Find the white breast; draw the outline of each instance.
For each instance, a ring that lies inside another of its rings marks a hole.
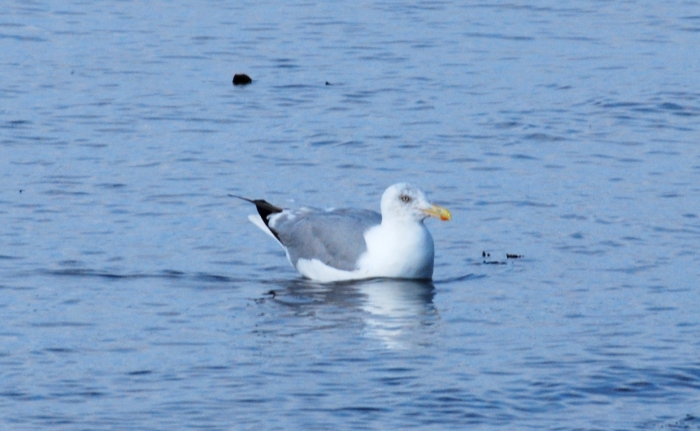
[[[406,223],[376,226],[365,233],[365,238],[368,250],[360,259],[359,264],[360,271],[366,273],[368,277],[422,278],[432,278],[434,254],[434,244],[430,234],[423,224],[414,222],[415,223]]]

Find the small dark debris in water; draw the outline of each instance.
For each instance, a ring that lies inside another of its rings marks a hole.
[[[23,189],[19,189],[19,193],[22,193],[23,191]]]
[[[508,259],[515,259],[522,258],[525,256],[523,255],[513,254],[509,254],[507,253],[506,255]]]
[[[326,85],[328,86],[331,85],[330,82],[326,81],[325,84]]]
[[[276,292],[273,290],[271,290],[267,292],[263,295],[270,295],[270,299],[274,299],[276,295]],[[265,297],[261,298],[258,298],[254,300],[256,304],[262,304],[269,298],[263,298]]]
[[[482,251],[482,257],[490,257],[490,253],[486,253],[485,251]]]
[[[235,74],[233,78],[233,85],[244,85],[252,83],[252,80],[248,75],[244,74]]]

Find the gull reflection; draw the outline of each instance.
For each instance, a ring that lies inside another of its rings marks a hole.
[[[360,316],[364,327],[363,334],[370,338],[379,339],[387,348],[407,348],[411,346],[429,344],[438,315],[433,303],[435,288],[432,282],[427,280],[381,279],[326,284],[318,284],[304,280],[297,280],[285,289],[272,292],[274,296],[273,300],[294,310],[296,316],[313,316],[317,319],[334,322],[333,328],[344,324],[351,325]]]
[[[435,288],[431,281],[387,279],[378,279],[356,284],[356,288],[365,296],[366,300],[362,302],[361,308],[366,314],[365,324],[369,335],[382,340],[388,348],[405,348],[415,344],[428,344],[437,315],[433,302]]]

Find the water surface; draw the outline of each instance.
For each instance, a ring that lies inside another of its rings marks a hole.
[[[0,21],[0,320],[0,424],[9,430],[50,429],[452,429],[661,430],[700,429],[700,248],[700,146],[700,4],[696,2],[463,3],[446,1],[386,2],[204,2],[95,3],[9,2]],[[433,283],[389,280],[320,285],[300,279],[276,244],[246,221],[252,207],[226,196],[230,193],[265,199],[279,205],[350,206],[377,209],[383,189],[397,181],[411,181],[454,214],[452,223],[428,222],[436,243],[436,268]],[[233,73],[249,73],[254,84],[233,87]]]

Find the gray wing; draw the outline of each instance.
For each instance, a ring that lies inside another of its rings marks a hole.
[[[333,268],[350,271],[355,270],[358,259],[367,249],[364,237],[364,233],[371,227],[381,224],[381,215],[371,210],[338,209],[330,211],[313,211],[285,212],[274,218],[270,225],[277,234],[281,242],[287,249],[292,264],[296,266],[299,259],[316,259]]]

